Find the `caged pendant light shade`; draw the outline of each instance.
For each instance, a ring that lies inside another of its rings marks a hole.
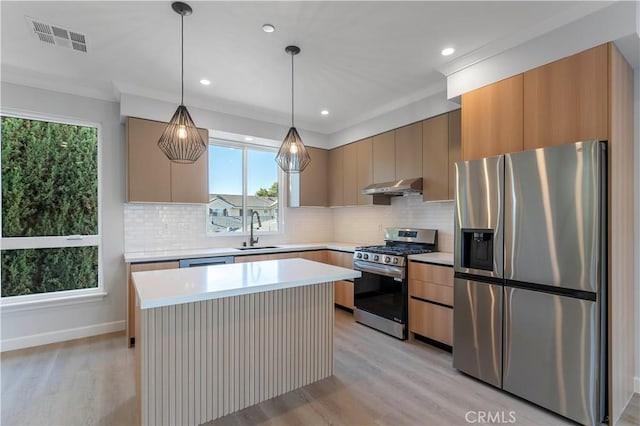
[[[163,151],[169,160],[176,163],[189,164],[193,163],[207,150],[207,145],[199,133],[183,101],[184,97],[184,16],[192,14],[192,9],[188,4],[181,2],[173,2],[172,9],[181,16],[181,102],[173,116],[159,139],[158,144],[159,148]]]
[[[293,66],[294,56],[300,53],[300,48],[296,46],[286,46],[285,51],[291,55],[292,61],[292,73],[291,78],[292,90],[291,127],[285,137],[276,157],[276,161],[281,169],[287,173],[298,173],[303,171],[311,161],[310,156],[301,139],[294,125],[294,68]]]

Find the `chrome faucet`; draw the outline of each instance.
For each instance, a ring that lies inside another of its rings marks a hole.
[[[261,220],[258,211],[254,210],[251,215],[250,230],[250,235],[249,246],[253,248],[254,244],[258,243],[259,237],[254,238],[254,234],[253,233],[254,229],[253,220],[254,216],[256,216],[258,220],[258,230],[261,226]]]

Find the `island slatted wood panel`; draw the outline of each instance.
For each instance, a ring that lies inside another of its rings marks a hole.
[[[139,341],[136,345],[136,372],[139,420],[143,424],[200,424],[239,410],[333,375],[333,332],[334,312],[333,307],[334,285],[330,282],[306,286],[142,310],[137,308]]]

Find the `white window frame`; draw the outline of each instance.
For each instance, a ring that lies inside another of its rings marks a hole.
[[[77,289],[25,295],[0,297],[0,306],[3,312],[16,310],[36,308],[84,302],[91,302],[102,298],[107,295],[104,289],[103,266],[102,221],[103,216],[102,207],[102,127],[100,123],[49,114],[31,112],[2,108],[0,112],[0,116],[42,121],[63,124],[97,128],[97,160],[98,235],[77,235],[30,237],[2,237],[2,218],[0,214],[0,250],[55,248],[98,246],[98,268],[97,287]],[[0,195],[0,211],[2,211],[2,199]],[[2,184],[2,177],[0,172],[0,189]]]
[[[242,193],[243,229],[248,229],[249,222],[245,223],[248,219],[247,210],[247,185],[248,181],[247,164],[247,151],[250,150],[264,151],[277,153],[278,148],[268,146],[238,142],[214,138],[209,138],[209,145],[219,146],[240,149],[242,150],[242,177],[243,181],[242,188]],[[278,231],[263,231],[259,229],[254,229],[254,235],[280,235],[284,234],[284,196],[285,188],[282,183],[285,182],[283,171],[273,161],[277,171],[278,193]],[[250,235],[250,231],[244,230],[241,232],[209,232],[208,227],[209,213],[207,207],[205,216],[206,234],[209,237],[228,236],[246,236]],[[209,181],[209,169],[207,172],[207,185]],[[207,149],[207,156],[209,152]]]

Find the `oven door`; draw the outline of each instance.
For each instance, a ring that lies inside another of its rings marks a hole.
[[[385,265],[369,264],[362,262],[354,261],[354,269],[361,271],[362,276],[354,280],[354,304],[357,309],[405,325],[407,321],[408,299],[408,287],[404,275],[404,268]]]

